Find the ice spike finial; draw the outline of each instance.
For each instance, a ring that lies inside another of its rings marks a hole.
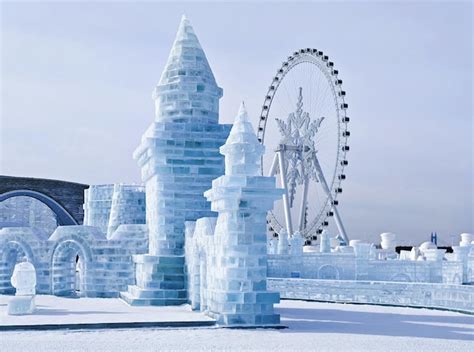
[[[188,121],[210,123],[218,123],[218,100],[223,96],[223,91],[217,84],[204,52],[188,18],[183,15],[165,67],[158,84],[154,90],[152,97],[155,102],[155,121]],[[193,106],[199,106],[199,109],[192,109]]]
[[[226,175],[237,175],[235,174],[254,176],[259,174],[260,166],[260,159],[264,152],[264,147],[258,140],[248,116],[244,103],[242,102],[228,138],[225,145],[223,145],[220,149],[221,154],[225,155],[226,165]]]

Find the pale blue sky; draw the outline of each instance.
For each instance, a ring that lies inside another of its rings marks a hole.
[[[1,94],[1,174],[54,178],[89,183],[140,182],[139,170],[131,155],[145,129],[153,119],[152,89],[157,82],[166,60],[182,13],[188,15],[206,53],[219,85],[225,89],[221,102],[221,122],[231,122],[243,98],[255,122],[271,78],[285,57],[300,47],[320,47],[334,60],[343,77],[351,119],[350,162],[340,208],[351,237],[379,241],[378,234],[384,231],[396,232],[404,243],[417,243],[428,238],[430,231],[437,231],[443,240],[450,244],[452,235],[473,230],[473,201],[472,6],[469,2],[327,3],[137,3],[119,2],[55,3],[2,3]]]

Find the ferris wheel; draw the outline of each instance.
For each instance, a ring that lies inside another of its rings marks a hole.
[[[258,124],[258,139],[266,148],[266,152],[262,159],[262,175],[276,176],[280,187],[285,189],[282,199],[276,202],[274,208],[268,215],[269,230],[279,235],[284,229],[291,237],[297,230],[308,240],[315,240],[329,224],[329,218],[334,218],[340,242],[345,245],[349,241],[338,210],[338,197],[342,191],[341,184],[347,178],[343,170],[348,164],[347,156],[349,149],[347,142],[350,135],[348,128],[349,119],[347,112],[348,105],[345,101],[346,92],[342,88],[342,81],[335,66],[324,53],[315,49],[306,48],[295,52],[285,60],[272,80],[265,98]]]

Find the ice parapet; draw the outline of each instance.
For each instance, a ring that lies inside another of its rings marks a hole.
[[[391,233],[380,234],[382,245],[377,248],[373,243],[364,243],[359,240],[350,240],[350,246],[337,247],[332,244],[328,233],[322,232],[320,246],[305,246],[302,255],[293,253],[293,244],[291,240],[290,255],[274,253],[270,240],[269,244],[268,276],[275,278],[293,278],[335,280],[357,280],[451,284],[470,284],[474,282],[474,246],[467,245],[466,236],[461,236],[460,246],[453,246],[453,253],[446,253],[446,249],[441,249],[431,242],[424,242],[418,247],[413,247],[411,251],[401,250],[399,255],[395,250],[396,236]],[[310,251],[307,247],[314,247]]]

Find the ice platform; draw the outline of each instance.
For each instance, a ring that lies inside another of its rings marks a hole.
[[[217,322],[203,313],[192,311],[189,305],[173,306],[148,306],[144,307],[130,306],[118,298],[67,298],[48,295],[36,295],[36,310],[32,315],[14,316],[7,315],[8,301],[15,296],[0,295],[0,331],[17,330],[46,330],[69,329],[100,329],[123,328],[156,327],[207,327],[214,326]]]

